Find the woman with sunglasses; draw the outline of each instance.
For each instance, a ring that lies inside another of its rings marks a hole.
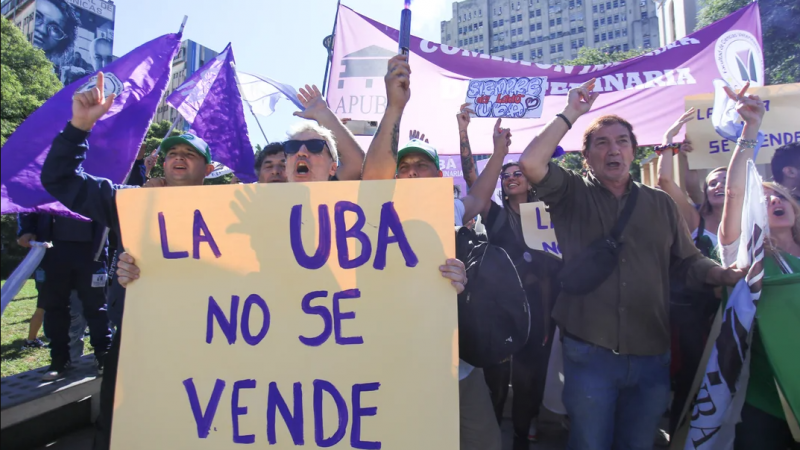
[[[678,206],[678,211],[692,232],[693,241],[704,256],[715,258],[717,243],[717,232],[721,220],[725,195],[727,168],[723,167],[712,170],[706,178],[702,192],[702,203],[698,209],[689,194],[698,181],[688,169],[687,152],[693,150],[688,140],[681,144],[673,143],[674,139],[684,125],[695,118],[695,109],[691,108],[679,117],[665,134],[661,145],[656,147],[658,158],[658,187],[667,193]],[[696,290],[689,289],[680,277],[673,277],[670,282],[670,321],[673,338],[672,357],[673,365],[676,369],[673,374],[674,394],[670,410],[669,435],[674,434],[679,419],[690,393],[695,374],[701,361],[706,339],[719,305],[719,299],[713,287]],[[675,182],[674,155],[678,155],[680,172],[686,192]]]
[[[780,287],[769,282],[781,276],[782,283],[794,281],[794,286],[800,286],[795,278],[785,274],[800,274],[800,206],[783,187],[773,183],[763,183],[767,204],[768,230],[764,245],[762,290],[753,324],[750,360],[750,377],[746,389],[745,403],[741,412],[741,422],[737,424],[734,449],[782,450],[800,447],[794,443],[776,384],[783,380],[775,378],[778,372],[795,381],[800,376],[796,354],[789,356],[771,351],[765,345],[766,339],[777,335],[788,336],[787,342],[798,343],[800,288],[790,301],[776,295]],[[734,151],[728,168],[728,185],[719,233],[723,265],[730,266],[736,261],[742,230],[742,219],[748,159],[754,159],[755,140],[766,108],[758,96],[745,96],[747,84],[738,95],[726,88],[729,97],[737,101],[737,111],[745,123],[741,137]],[[796,418],[800,408],[800,395],[797,390],[785,390],[791,386],[782,385],[785,397]],[[780,329],[763,328],[765,316],[774,312],[777,307],[785,318]]]
[[[504,249],[515,263],[528,298],[531,318],[531,328],[526,345],[515,354],[510,361],[484,369],[485,377],[490,390],[498,422],[501,422],[510,380],[514,390],[512,409],[515,448],[528,445],[528,441],[538,441],[536,420],[543,397],[548,363],[554,328],[551,324],[550,312],[557,293],[552,281],[561,264],[557,258],[544,252],[531,249],[525,244],[521,227],[520,208],[521,203],[536,201],[534,190],[523,174],[517,162],[508,162],[502,166],[500,177],[501,185],[501,205],[490,200],[481,215],[491,243]]]
[[[36,2],[35,23],[33,38],[34,45],[44,51],[46,56],[55,66],[55,71],[63,81],[62,67],[71,67],[70,61],[72,60],[74,43],[77,35],[77,29],[80,25],[80,19],[74,7],[65,1],[40,0]]]

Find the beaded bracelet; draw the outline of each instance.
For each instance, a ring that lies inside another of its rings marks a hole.
[[[755,148],[757,144],[757,140],[748,140],[740,138],[737,141],[737,146],[741,148],[740,152],[746,149],[753,149]]]
[[[671,148],[673,153],[673,155],[679,153],[679,145],[677,144],[667,144],[665,145],[658,145],[654,147],[654,151],[657,155],[661,156],[662,152]]]

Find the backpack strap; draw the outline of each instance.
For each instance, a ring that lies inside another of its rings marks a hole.
[[[696,234],[695,240],[695,244],[699,249],[700,241],[701,237],[704,236],[705,226],[705,222],[704,217],[700,214],[700,219]]]
[[[615,241],[619,242],[621,235],[629,220],[637,201],[639,189],[636,183],[632,181],[631,189],[626,204],[621,213],[616,224],[611,232],[611,236]]]
[[[502,232],[502,229],[508,219],[507,214],[508,214],[504,207],[498,207],[498,212],[495,218],[491,228],[489,236],[490,240],[494,240],[498,234]]]

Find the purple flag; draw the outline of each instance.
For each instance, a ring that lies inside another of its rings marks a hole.
[[[167,102],[178,110],[187,122],[191,123],[191,132],[207,142],[214,160],[232,169],[236,176],[244,182],[256,182],[254,171],[254,153],[250,141],[244,116],[242,100],[231,64],[236,63],[230,43],[222,52],[188,79],[167,98]]]
[[[179,47],[181,34],[168,34],[155,39],[139,47],[105,67],[105,95],[116,93],[116,98],[109,112],[97,122],[90,137],[91,147],[90,155],[83,163],[84,170],[93,175],[110,179],[113,183],[122,183],[130,171],[153,116],[170,78],[172,59]],[[58,214],[78,218],[82,217],[71,212],[46,192],[40,181],[41,169],[53,140],[71,118],[73,94],[94,88],[97,76],[92,73],[61,90],[27,118],[9,138],[2,150],[1,189],[2,213],[38,212]]]

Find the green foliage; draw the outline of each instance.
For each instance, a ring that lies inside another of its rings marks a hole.
[[[800,3],[796,0],[760,0],[759,4],[761,19],[766,79],[767,84],[779,84],[800,82],[800,25]],[[698,19],[697,30],[719,20],[750,3],[748,0],[706,0],[704,8],[698,13]]]
[[[649,49],[632,49],[628,51],[616,52],[608,52],[603,49],[583,47],[578,50],[578,56],[572,60],[561,61],[560,65],[593,65],[606,64],[621,61],[639,56],[651,50]]]
[[[20,247],[17,243],[17,231],[18,227],[16,214],[7,214],[2,216],[1,220],[2,252],[0,255],[0,277],[5,280],[23,259],[27,253],[27,249]]]
[[[8,20],[2,19],[0,23],[1,34],[0,47],[0,145],[5,144],[6,140],[23,121],[35,110],[62,88],[62,84],[54,73],[52,64],[45,56],[43,51],[35,48],[26,41],[21,31]]]

